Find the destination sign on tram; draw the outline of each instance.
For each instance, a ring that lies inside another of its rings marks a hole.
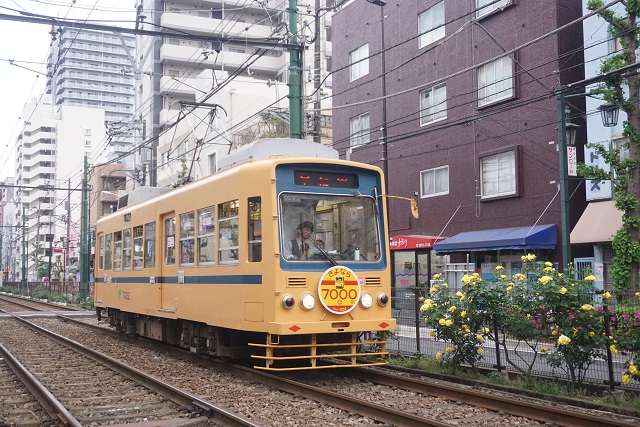
[[[355,174],[327,172],[309,171],[304,171],[296,170],[294,173],[294,184],[302,186],[311,186],[333,188],[354,188],[358,187],[358,180]]]

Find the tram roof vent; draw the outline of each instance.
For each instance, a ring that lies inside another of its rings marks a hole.
[[[162,187],[156,187],[142,186],[134,189],[130,192],[124,195],[119,197],[118,202],[117,210],[123,209],[123,208],[141,203],[159,195],[164,194],[170,191],[170,188]]]
[[[279,138],[275,139],[267,139],[250,144],[218,161],[218,169],[224,169],[245,161],[254,160],[266,159],[279,156],[282,157],[310,157],[332,159],[339,159],[339,154],[337,150],[315,142],[291,138]]]

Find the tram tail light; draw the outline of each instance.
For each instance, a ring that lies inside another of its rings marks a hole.
[[[381,306],[385,306],[388,304],[389,300],[389,298],[387,294],[385,293],[379,293],[377,297],[378,304]]]
[[[290,309],[294,307],[295,305],[295,300],[293,296],[289,295],[284,295],[281,302],[283,307],[286,309]]]

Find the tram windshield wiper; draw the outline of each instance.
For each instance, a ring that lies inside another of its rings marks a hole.
[[[322,254],[333,266],[337,266],[338,264],[336,260],[327,252],[324,249],[317,245],[313,238],[308,240],[312,243],[314,247],[318,249]]]

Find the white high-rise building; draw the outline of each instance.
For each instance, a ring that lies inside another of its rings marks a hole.
[[[135,103],[133,68],[135,49],[135,37],[131,35],[84,29],[67,28],[56,36],[49,53],[47,71],[47,93],[51,94],[55,110],[59,110],[64,106],[78,107],[104,110],[108,139],[106,151],[108,161],[123,158],[117,162],[123,163],[135,140],[138,126],[133,120]],[[128,163],[134,163],[132,158]]]
[[[289,136],[289,50],[267,45],[252,46],[250,40],[290,43],[294,33],[298,43],[307,45],[302,60],[303,107],[311,109],[321,96],[330,96],[331,79],[326,70],[331,66],[331,13],[328,9],[316,14],[316,4],[298,2],[298,29],[289,29],[288,1],[218,0],[181,0],[177,1],[152,0],[139,2],[138,24],[140,28],[173,33],[165,37],[137,36],[136,116],[144,130],[144,140],[148,142],[148,149],[141,151],[141,163],[157,164],[157,168],[150,168],[150,183],[165,186],[175,185],[186,177],[196,179],[214,172],[218,160],[237,147],[264,137]],[[313,139],[313,111],[303,117],[304,127],[303,132]],[[197,41],[175,36],[178,32],[211,38]],[[320,46],[320,62],[314,56],[315,46]],[[323,128],[331,123],[329,116],[321,121]],[[314,35],[317,15],[319,28],[318,37]],[[333,3],[322,0],[321,7]],[[323,132],[323,136],[330,137],[330,132]]]
[[[34,99],[25,106],[22,114],[24,127],[18,138],[15,178],[17,189],[14,200],[15,225],[25,225],[24,239],[20,236],[21,246],[18,252],[22,253],[22,240],[27,253],[26,257],[19,256],[17,271],[21,273],[23,258],[27,264],[27,278],[32,281],[45,275],[38,275],[38,266],[48,264],[56,244],[65,249],[66,260],[78,257],[81,210],[81,185],[83,177],[83,165],[85,154],[88,158],[106,138],[104,123],[105,111],[101,109],[91,109],[84,107],[62,106],[58,109],[54,108],[49,95],[44,95],[39,99]],[[97,162],[106,161],[105,157],[94,157]]]

